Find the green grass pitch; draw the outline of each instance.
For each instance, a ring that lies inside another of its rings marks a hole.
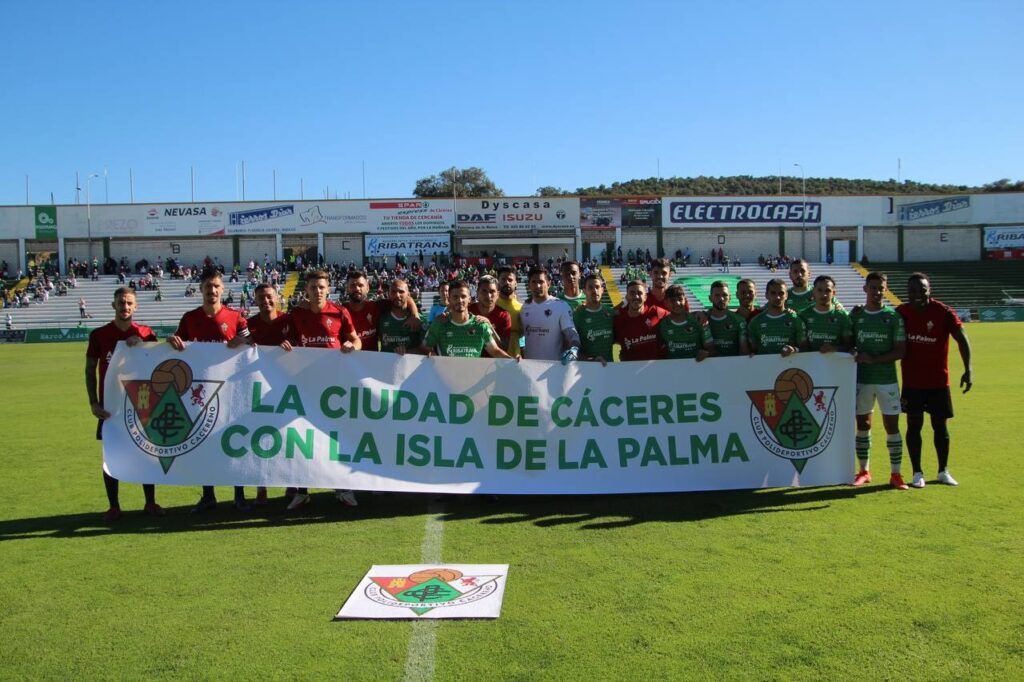
[[[881,480],[861,491],[846,487],[666,495],[563,498],[445,499],[442,556],[447,562],[511,564],[503,614],[498,621],[442,622],[436,627],[435,679],[493,680],[580,679],[1019,679],[1024,668],[1024,472],[1021,461],[1023,323],[970,324],[976,386],[968,396],[956,394],[951,469],[962,486],[891,492]],[[84,343],[1,347],[4,497],[0,510],[0,673],[2,679],[94,679],[295,678],[402,679],[416,626],[407,622],[332,622],[333,615],[371,563],[419,563],[427,513],[425,496],[362,494],[359,508],[343,509],[325,492],[299,517],[286,516],[278,496],[266,512],[242,514],[229,509],[230,489],[218,490],[223,508],[198,520],[186,513],[199,489],[158,487],[158,499],[170,512],[163,520],[143,517],[141,487],[122,484],[123,519],[111,528],[99,521],[105,506],[98,447],[82,381]],[[872,460],[880,473],[888,469],[883,436],[877,432]],[[933,480],[936,462],[925,426],[925,473]],[[954,347],[951,373],[958,379],[961,365]]]

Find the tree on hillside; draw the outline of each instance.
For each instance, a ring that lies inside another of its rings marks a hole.
[[[503,191],[489,178],[484,170],[478,167],[471,167],[460,169],[453,166],[437,174],[418,180],[412,194],[417,197],[451,197],[455,195],[459,197],[487,197],[504,196]]]
[[[702,176],[695,177],[645,178],[578,188],[572,193],[584,196],[614,196],[637,195],[673,196],[756,195],[769,196],[780,194],[780,180],[778,176],[743,176],[714,177]],[[908,180],[898,182],[894,179],[881,180],[806,177],[806,190],[808,195],[900,195],[973,193],[1024,191],[1024,181],[1000,180],[978,187],[959,185],[920,183]],[[803,182],[799,176],[782,176],[781,181],[781,195],[800,196],[803,192]]]
[[[572,193],[555,186],[543,186],[536,190],[535,196],[544,197],[550,197],[567,196],[572,195]]]

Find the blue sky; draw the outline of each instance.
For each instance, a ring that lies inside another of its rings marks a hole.
[[[92,184],[93,201],[127,202],[132,168],[136,202],[188,201],[191,167],[196,171],[196,201],[240,199],[239,164],[245,160],[246,199],[270,199],[276,170],[278,197],[298,198],[301,177],[307,198],[355,198],[368,197],[410,196],[416,180],[451,166],[481,166],[507,194],[531,194],[540,186],[578,187],[642,177],[784,173],[799,176],[798,161],[809,177],[892,178],[901,159],[903,180],[980,185],[1001,178],[1024,179],[1024,90],[1020,73],[1024,3],[1018,2],[599,2],[106,2],[4,2],[0,3],[5,38],[0,43],[0,204],[24,204],[26,174],[33,203],[74,203],[74,172],[101,174]]]

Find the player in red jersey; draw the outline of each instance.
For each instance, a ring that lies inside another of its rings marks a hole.
[[[386,298],[374,301],[368,300],[369,282],[364,272],[356,270],[349,273],[346,278],[346,292],[348,300],[344,304],[350,315],[361,342],[361,351],[379,351],[378,332],[380,318],[390,310],[391,302]],[[418,331],[420,325],[418,307],[411,297],[407,297],[406,309],[410,317],[405,324]]]
[[[120,287],[114,293],[112,306],[115,312],[113,321],[90,332],[86,355],[85,380],[91,411],[98,419],[96,438],[102,440],[102,423],[111,416],[103,404],[103,392],[105,376],[111,357],[118,342],[123,340],[130,347],[144,341],[156,341],[157,337],[151,328],[134,322],[133,317],[137,304],[135,292],[127,287]],[[109,475],[104,467],[103,476],[109,507],[102,519],[107,522],[114,522],[120,517],[119,490],[119,481]],[[155,485],[144,483],[145,513],[161,517],[165,512],[155,501]]]
[[[902,410],[907,416],[906,444],[914,472],[911,487],[918,488],[926,487],[921,465],[922,435],[925,411],[930,414],[933,431],[933,439],[938,461],[938,482],[954,486],[959,484],[948,471],[950,438],[946,422],[954,416],[949,385],[948,351],[950,336],[956,341],[964,368],[959,384],[965,394],[972,388],[971,348],[961,322],[955,311],[931,297],[930,281],[925,273],[915,272],[908,279],[908,302],[898,306],[897,311],[904,319],[906,335],[906,353],[901,362],[903,385],[901,400]]]
[[[305,290],[308,300],[308,307],[296,307],[290,312],[289,337],[280,346],[290,352],[294,346],[313,348],[339,349],[344,354],[361,348],[361,341],[347,309],[329,301],[330,283],[329,274],[324,271],[314,271],[307,274]],[[287,510],[297,509],[311,502],[308,488],[299,488],[288,505]],[[336,490],[336,497],[346,506],[357,506],[357,501],[352,490]]]
[[[512,321],[509,313],[497,305],[499,293],[497,279],[489,275],[484,275],[479,279],[475,303],[470,304],[468,310],[471,315],[477,315],[487,318],[497,336],[498,346],[504,350],[508,348],[512,329]]]
[[[250,332],[249,339],[250,343],[257,345],[278,346],[288,338],[289,324],[289,316],[279,310],[279,303],[276,289],[270,283],[261,283],[254,290],[253,297],[260,311],[246,320]],[[260,506],[267,504],[267,488],[260,485],[257,489],[256,504]],[[294,493],[294,489],[289,489],[285,496],[290,498]]]
[[[247,319],[247,325],[250,333],[249,342],[256,345],[267,345],[278,346],[288,338],[290,320],[289,315],[280,311],[278,296],[274,287],[268,283],[262,283],[255,288],[253,296],[258,308],[259,312]]]
[[[633,280],[627,284],[626,306],[619,309],[614,322],[614,338],[616,343],[620,344],[620,361],[645,360],[659,359],[660,342],[656,328],[659,322],[670,314],[658,305],[649,306],[645,305],[647,294],[646,287],[641,281]]]
[[[183,351],[187,342],[207,342],[226,343],[229,348],[237,348],[247,343],[249,334],[246,320],[239,311],[223,306],[221,297],[224,287],[222,274],[214,268],[207,268],[201,275],[200,290],[203,300],[203,305],[184,314],[180,321],[175,333],[166,340],[176,350]],[[203,486],[202,496],[192,510],[194,514],[214,509],[217,503],[213,486]],[[236,509],[244,511],[249,509],[242,486],[234,486],[234,505]]]

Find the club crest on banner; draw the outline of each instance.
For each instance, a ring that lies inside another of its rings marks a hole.
[[[837,386],[815,386],[812,377],[803,369],[789,368],[777,375],[772,390],[746,391],[751,401],[750,422],[754,433],[760,443],[772,454],[791,461],[798,473],[802,472],[808,460],[822,453],[828,446],[835,434],[838,410],[835,401]]]
[[[200,445],[215,428],[220,406],[219,391],[224,382],[199,379],[194,378],[191,367],[182,359],[170,359],[162,362],[153,370],[148,380],[122,380],[125,391],[124,423],[135,445],[148,455],[157,458],[166,475],[176,458],[186,454]]]

